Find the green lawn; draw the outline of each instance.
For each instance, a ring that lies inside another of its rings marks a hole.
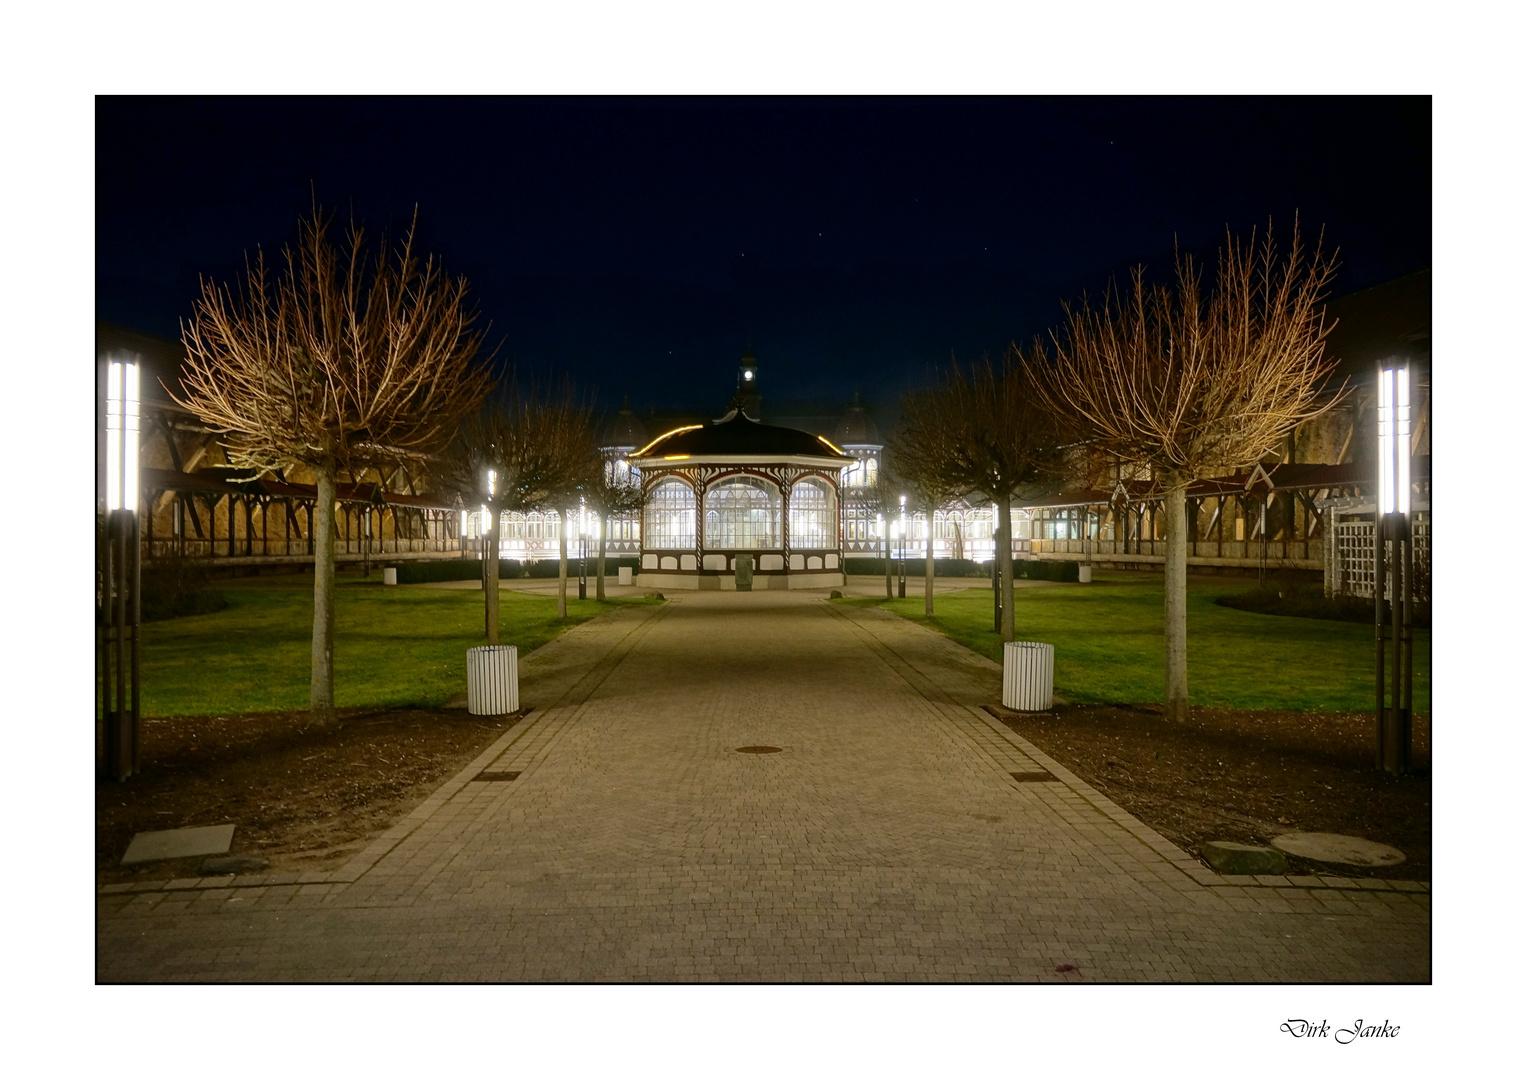
[[[223,611],[145,624],[142,629],[141,706],[146,716],[224,714],[305,708],[309,701],[312,612],[312,578],[298,577],[216,583],[230,603]],[[335,693],[337,706],[436,706],[466,690],[466,649],[484,644],[482,592],[408,587],[385,588],[375,581],[341,580],[336,589]],[[530,595],[501,590],[500,643],[518,646],[522,656],[568,628],[620,604],[657,602],[641,600],[598,601],[569,599],[567,620],[556,619],[556,598]]]
[[[1248,613],[1215,605],[1214,596],[1244,588],[1244,583],[1192,582],[1188,599],[1189,692],[1195,705],[1251,708],[1359,711],[1374,708],[1374,640],[1371,625]],[[1055,645],[1055,693],[1075,703],[1160,702],[1164,693],[1163,584],[1159,574],[1096,573],[1092,584],[1062,584],[1017,590],[1014,610],[1015,638]],[[1001,638],[992,632],[992,598],[989,587],[935,596],[935,617],[926,620],[921,590],[910,581],[906,600],[844,600],[839,603],[876,604],[939,632],[1001,663]],[[1413,709],[1430,712],[1430,631],[1414,632]]]

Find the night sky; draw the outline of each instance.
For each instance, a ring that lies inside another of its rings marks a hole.
[[[637,409],[719,408],[733,390],[736,360],[750,346],[760,360],[766,409],[839,409],[856,390],[883,407],[928,377],[931,364],[1000,351],[1058,324],[1062,301],[1098,290],[1137,261],[1169,274],[1173,241],[1210,259],[1227,226],[1242,236],[1272,220],[1285,237],[1294,215],[1341,250],[1338,296],[1432,265],[1431,106],[1429,98],[754,98],[220,99],[103,97],[97,100],[97,317],[172,338],[191,311],[199,273],[228,281],[258,244],[274,250],[291,239],[313,196],[374,231],[404,226],[418,204],[420,243],[469,280],[500,361],[533,376],[565,371],[612,407],[626,394]]]

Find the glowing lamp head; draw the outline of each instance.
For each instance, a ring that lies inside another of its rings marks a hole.
[[[746,381],[752,381],[754,377],[754,372],[749,369],[744,369],[743,374],[743,379]]]
[[[106,448],[106,501],[108,510],[136,511],[139,482],[138,458],[139,444],[139,371],[137,363],[112,361],[109,365],[107,375]]]
[[[1380,514],[1408,514],[1410,490],[1410,413],[1408,364],[1381,369],[1379,373],[1377,403],[1378,473],[1378,510]]]

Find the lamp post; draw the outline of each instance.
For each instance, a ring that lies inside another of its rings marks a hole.
[[[1000,540],[1000,520],[998,504],[994,503],[992,507],[992,533],[993,541],[992,564],[992,589],[994,600],[994,632],[1000,635],[1002,631],[1002,594],[998,548]]]
[[[1397,776],[1410,771],[1411,764],[1412,638],[1414,557],[1410,516],[1410,392],[1408,363],[1385,367],[1380,363],[1377,382],[1377,411],[1378,468],[1375,510],[1374,590],[1376,661],[1376,767]],[[1387,621],[1385,608],[1386,593],[1391,597]],[[1386,705],[1386,681],[1389,691]]]
[[[885,556],[885,589],[886,599],[892,599],[892,586],[890,536],[890,529],[882,513],[876,513],[876,536],[882,543]]]
[[[587,592],[586,566],[588,547],[588,530],[586,506],[580,501],[578,520],[579,538],[578,600],[585,600]]]
[[[139,369],[136,353],[109,360],[105,369],[104,464],[104,511],[98,523],[97,625],[101,651],[100,668],[104,772],[113,779],[125,780],[140,768],[139,628],[141,621],[141,557],[138,514],[139,472]]]
[[[900,510],[898,526],[898,598],[905,598],[906,592],[906,580],[905,561],[907,537],[906,494],[899,497]]]

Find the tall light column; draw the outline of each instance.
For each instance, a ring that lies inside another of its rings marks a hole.
[[[133,353],[109,359],[105,369],[104,424],[104,511],[98,523],[98,633],[101,649],[100,672],[101,724],[105,774],[124,781],[140,768],[139,627],[141,623],[141,557],[138,516],[139,470],[139,366]]]
[[[1374,591],[1376,662],[1376,767],[1392,774],[1405,774],[1411,767],[1412,638],[1414,557],[1410,516],[1410,376],[1407,364],[1401,363],[1377,371],[1377,485],[1375,495]],[[1386,593],[1390,601],[1386,619]]]

